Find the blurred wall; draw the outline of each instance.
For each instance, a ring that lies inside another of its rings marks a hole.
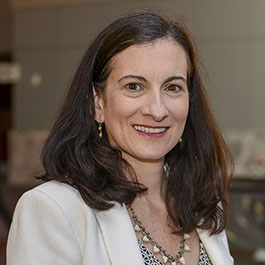
[[[247,130],[256,130],[265,129],[265,14],[265,0],[226,0],[222,1],[214,0],[201,0],[199,1],[194,1],[196,13],[194,23],[196,26],[196,34],[199,46],[206,69],[210,79],[209,86],[217,116],[226,129]]]
[[[214,108],[221,125],[226,129],[237,129],[241,130],[260,129],[265,127],[265,91],[264,87],[265,81],[265,0],[226,0],[222,1],[216,0],[139,0],[135,1],[123,0],[13,0],[12,4],[14,20],[13,34],[15,58],[22,66],[22,78],[16,87],[13,97],[14,105],[14,127],[19,130],[38,129],[46,129],[50,127],[59,104],[65,93],[65,89],[73,74],[81,57],[88,45],[89,41],[93,39],[96,33],[116,17],[129,11],[144,8],[155,8],[171,15],[185,17],[189,27],[199,48],[205,71],[210,76],[206,83],[210,95],[213,101]]]
[[[7,53],[11,51],[12,43],[12,16],[11,12],[10,1],[8,0],[1,0],[0,3],[0,54]]]

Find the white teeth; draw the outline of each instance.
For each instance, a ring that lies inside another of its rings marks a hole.
[[[151,128],[140,126],[134,125],[136,126],[132,126],[138,131],[141,131],[142,132],[155,134],[156,133],[161,133],[167,130],[166,128]]]

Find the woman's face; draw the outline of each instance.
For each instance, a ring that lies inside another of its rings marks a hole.
[[[96,116],[98,121],[104,121],[108,136],[111,145],[121,150],[125,158],[128,157],[143,161],[158,160],[163,160],[165,155],[177,144],[183,132],[185,125],[189,107],[189,96],[187,84],[187,73],[188,69],[187,56],[183,48],[177,43],[170,39],[160,39],[154,42],[146,44],[133,45],[124,50],[113,57],[111,67],[112,69],[106,83],[104,98],[96,96]]]

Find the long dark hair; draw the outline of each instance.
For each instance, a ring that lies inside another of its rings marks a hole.
[[[188,31],[179,23],[154,12],[144,11],[125,16],[118,19],[103,30],[90,45],[81,62],[72,81],[68,94],[44,147],[42,156],[46,174],[40,178],[45,181],[54,180],[66,183],[78,189],[83,199],[90,207],[100,210],[105,210],[111,208],[114,201],[121,203],[130,204],[138,194],[146,191],[146,187],[139,183],[132,168],[122,157],[120,151],[113,148],[109,143],[107,133],[104,129],[102,138],[98,138],[98,125],[95,119],[95,110],[93,92],[93,86],[97,93],[104,93],[106,81],[111,71],[111,59],[118,53],[130,46],[136,44],[152,42],[160,38],[171,38],[180,44],[186,51],[189,63],[188,80],[190,99],[190,108],[183,136],[184,141],[176,146],[166,155],[165,162],[169,169],[168,182],[166,194],[166,204],[169,215],[175,223],[177,232],[188,232],[197,227],[210,230],[212,234],[221,232],[227,223],[228,201],[228,196],[227,192],[232,162],[231,156],[211,110],[207,94],[200,77],[196,60],[195,49]]]

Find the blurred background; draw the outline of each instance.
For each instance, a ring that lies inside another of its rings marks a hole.
[[[92,0],[0,0],[0,7],[0,265],[5,264],[5,247],[11,218],[16,202],[23,192],[39,183],[33,177],[43,172],[39,159],[40,151],[56,112],[65,94],[66,88],[86,48],[97,32],[118,16],[133,11],[145,8],[161,11],[171,16],[180,18],[186,23],[192,34],[200,55],[204,79],[218,120],[226,136],[234,156],[236,167],[230,191],[231,208],[229,226],[227,230],[231,249],[236,264],[265,264],[265,14],[265,0],[259,0]]]

